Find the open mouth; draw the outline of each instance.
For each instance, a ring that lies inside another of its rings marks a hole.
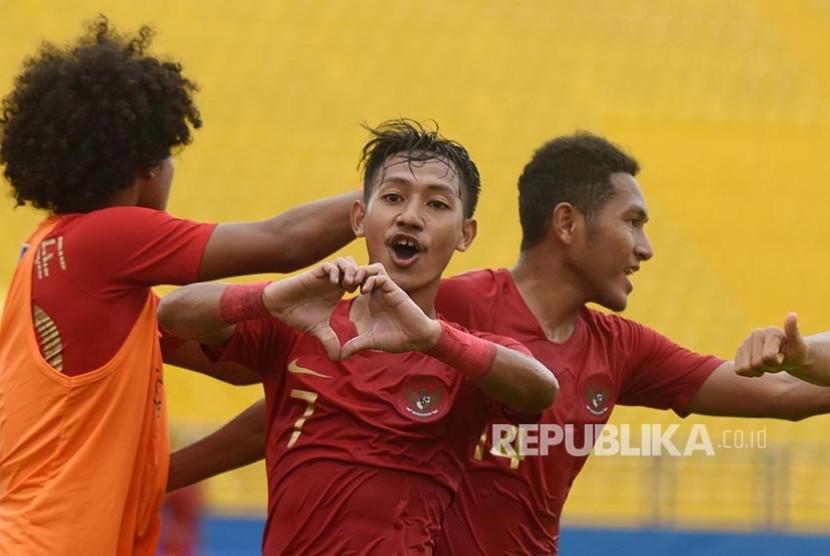
[[[417,257],[423,250],[419,242],[413,238],[404,236],[397,236],[391,243],[391,247],[393,254],[393,261],[400,266],[407,266],[415,261]]]
[[[400,240],[393,245],[393,249],[398,258],[405,260],[412,259],[419,251],[417,244],[411,240]]]

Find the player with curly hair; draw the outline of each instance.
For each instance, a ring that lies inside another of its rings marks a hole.
[[[0,119],[0,160],[18,203],[46,210],[50,214],[27,241],[11,284],[0,328],[0,555],[154,554],[159,532],[159,510],[167,477],[168,451],[162,360],[176,362],[183,345],[171,342],[161,349],[153,285],[182,284],[240,274],[293,271],[322,258],[354,238],[348,214],[357,192],[304,205],[264,221],[215,225],[174,218],[165,211],[174,171],[171,155],[191,142],[192,132],[203,123],[192,98],[197,86],[183,75],[180,64],[148,55],[153,30],[145,25],[134,38],[121,36],[103,15],[89,25],[87,34],[65,49],[48,43],[26,61],[12,91],[3,101]]]

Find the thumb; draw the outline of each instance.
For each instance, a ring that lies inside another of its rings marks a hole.
[[[806,345],[803,338],[800,333],[798,326],[798,315],[792,311],[786,317],[784,323],[784,328],[787,344],[787,354],[788,358],[792,358],[795,354],[802,354],[806,352]]]
[[[374,348],[373,341],[370,335],[364,334],[351,339],[344,344],[340,350],[340,360],[345,359],[361,351]]]
[[[784,330],[788,343],[792,342],[801,345],[804,343],[798,327],[798,315],[792,311],[786,317],[784,323]]]
[[[342,359],[340,341],[333,329],[328,326],[321,327],[311,332],[322,344],[328,355],[331,360],[338,360]]]

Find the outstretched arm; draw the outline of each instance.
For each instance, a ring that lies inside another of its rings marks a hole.
[[[775,418],[795,421],[816,415],[830,413],[830,388],[815,385],[798,379],[786,373],[766,374],[757,378],[749,378],[736,374],[734,362],[728,361],[719,366],[704,382],[687,407],[688,411],[699,414],[718,416],[753,417]]]
[[[199,281],[207,281],[237,275],[278,272],[291,272],[309,265],[329,255],[354,239],[350,221],[350,211],[354,202],[362,197],[362,192],[355,191],[295,207],[270,219],[256,222],[224,223],[217,225],[206,246],[199,272]]]
[[[278,281],[242,284],[200,283],[182,287],[163,297],[158,306],[158,318],[161,326],[175,336],[196,340],[201,343],[211,345],[223,345],[231,338],[236,323],[251,319],[271,317],[279,319],[289,325],[318,337],[333,359],[338,358],[340,346],[335,334],[329,325],[329,316],[345,292],[353,290],[366,276],[366,267],[358,267],[350,257],[324,263],[298,275]]]
[[[263,399],[258,401],[228,423],[210,435],[172,453],[170,457],[170,469],[167,486],[167,493],[234,469],[259,461],[265,454],[265,404]]]
[[[791,313],[786,316],[783,328],[773,327],[755,330],[744,341],[736,353],[735,362],[735,370],[740,376],[757,377],[770,373],[779,373],[783,371],[812,384],[830,386],[830,331],[803,338],[798,328],[797,314]]]

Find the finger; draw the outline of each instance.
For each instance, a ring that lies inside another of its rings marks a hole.
[[[328,262],[323,264],[323,268],[325,271],[329,282],[336,285],[339,284],[340,276],[340,269],[337,265],[335,260],[332,262]]]
[[[736,373],[745,377],[759,377],[765,373],[762,369],[753,368],[751,360],[753,339],[753,335],[750,335],[742,344],[739,348],[736,354]]]
[[[322,344],[326,352],[330,359],[335,360],[341,359],[341,347],[339,339],[336,334],[330,326],[325,326],[316,329],[311,332]]]
[[[766,367],[763,363],[760,354],[762,352],[763,340],[763,330],[756,328],[744,342],[742,346],[742,371],[740,375],[750,377],[758,377],[762,375],[766,372]]]
[[[765,370],[766,366],[763,360],[764,345],[765,337],[765,331],[761,329],[753,331],[750,350],[750,364],[753,369],[758,370]]]
[[[357,267],[350,273],[347,279],[343,280],[342,285],[343,289],[351,293],[355,291],[362,283],[365,278],[365,272],[362,267]]]
[[[782,352],[782,346],[784,342],[784,331],[775,327],[771,327],[765,330],[763,339],[761,357],[763,364],[768,367],[776,368],[783,362],[784,356]]]
[[[355,265],[344,259],[341,264],[341,268],[340,287],[353,290],[354,288],[353,286],[355,274]]]
[[[367,275],[388,275],[385,268],[382,263],[374,263],[365,266],[367,271]]]
[[[388,280],[388,277],[381,275],[372,275],[367,278],[363,283],[361,287],[361,293],[365,295],[371,293],[373,290],[378,289]]]
[[[737,374],[744,376],[751,376],[752,369],[749,363],[749,358],[748,354],[749,350],[748,345],[750,338],[747,338],[739,347],[736,352],[735,359],[735,370]]]

